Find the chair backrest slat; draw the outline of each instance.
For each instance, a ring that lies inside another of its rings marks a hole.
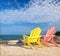
[[[36,28],[35,29],[31,31],[30,36],[30,38],[38,38],[39,37],[41,33],[41,29],[38,27]]]

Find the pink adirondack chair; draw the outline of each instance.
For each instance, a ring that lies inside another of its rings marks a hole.
[[[56,46],[57,46],[59,45],[55,42],[53,37],[56,36],[54,34],[56,30],[55,26],[54,28],[53,26],[52,28],[48,30],[45,36],[43,37],[42,42],[43,44],[49,47],[50,46],[48,42],[49,42],[55,45]]]

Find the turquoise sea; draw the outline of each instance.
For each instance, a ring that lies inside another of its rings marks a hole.
[[[23,39],[23,35],[21,34],[19,35],[0,35],[0,39],[3,40],[19,40]],[[60,31],[59,31],[54,34],[58,37],[59,36],[60,38]],[[27,35],[29,36],[30,35],[26,34]]]
[[[23,39],[23,35],[0,35],[0,39],[3,40],[18,40]]]

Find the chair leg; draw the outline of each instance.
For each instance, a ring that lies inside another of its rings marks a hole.
[[[45,46],[50,47],[49,43],[48,42],[46,37],[44,37],[41,41]]]
[[[26,45],[28,40],[26,36],[24,35],[23,34],[24,44],[25,45]]]
[[[42,43],[48,47],[50,47],[49,43],[48,42],[44,42]]]
[[[43,48],[43,46],[41,42],[40,41],[39,39],[36,43],[42,48]]]
[[[58,44],[54,41],[53,37],[50,42],[52,43],[56,46],[58,46]]]
[[[25,41],[24,39],[24,45],[28,44],[27,43],[26,39]]]
[[[34,49],[33,45],[29,42],[28,41],[28,46],[29,46],[33,49]]]

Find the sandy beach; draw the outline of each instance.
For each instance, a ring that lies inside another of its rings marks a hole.
[[[11,44],[13,45],[4,43],[2,44],[0,44],[0,56],[60,56],[60,44],[59,47],[54,47],[56,46],[52,45],[49,47],[44,46],[44,48],[41,48],[36,45],[35,44],[35,49],[28,48],[30,47],[22,44],[24,43]]]

